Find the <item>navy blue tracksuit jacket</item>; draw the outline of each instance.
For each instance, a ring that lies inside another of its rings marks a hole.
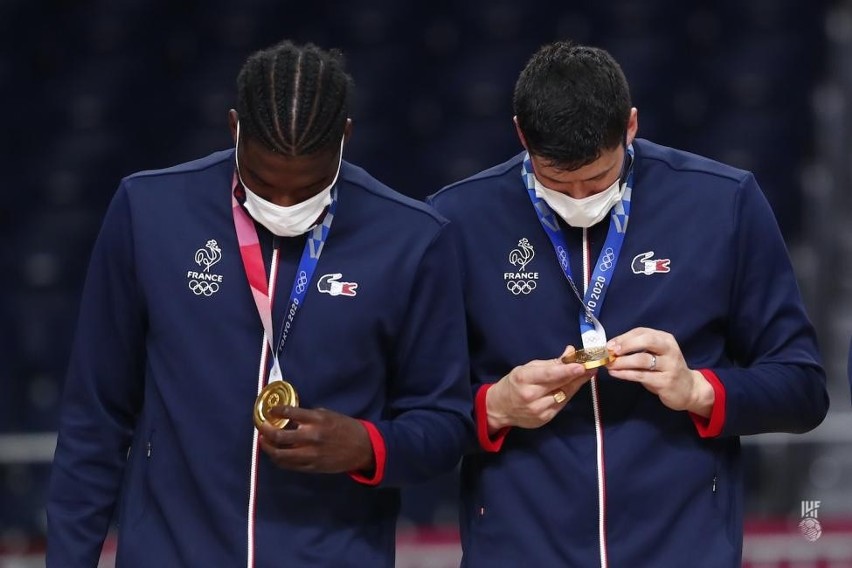
[[[430,200],[455,226],[462,264],[480,451],[465,458],[463,465],[461,525],[465,567],[732,567],[740,565],[743,519],[739,436],[770,431],[804,432],[816,426],[826,415],[828,400],[814,332],[806,316],[785,247],[770,208],[751,174],[697,156],[637,139],[631,213],[622,250],[599,317],[610,338],[640,326],[666,331],[675,337],[690,368],[700,370],[715,388],[716,402],[709,420],[670,410],[640,384],[612,379],[603,368],[546,426],[530,430],[517,428],[489,439],[484,414],[485,389],[520,364],[558,356],[567,344],[579,345],[579,303],[565,279],[551,245],[530,202],[521,174],[523,155],[442,190]],[[586,230],[564,226],[575,281],[582,287],[585,266],[595,266],[609,225],[609,218]]]
[[[232,149],[166,170],[139,173],[124,179],[109,209],[94,250],[80,311],[80,320],[64,396],[48,503],[48,566],[95,566],[116,503],[118,507],[118,566],[393,566],[399,487],[454,468],[472,431],[461,283],[446,221],[425,205],[395,193],[359,168],[344,162],[338,183],[339,205],[316,272],[281,358],[282,371],[298,392],[301,406],[326,408],[367,421],[378,465],[373,476],[304,474],[278,469],[254,445],[253,404],[258,392],[263,332],[240,257],[231,208],[234,161]],[[280,250],[272,328],[279,331],[306,236],[276,239],[257,224],[268,272],[273,246]],[[332,295],[318,283],[332,279],[356,294]]]

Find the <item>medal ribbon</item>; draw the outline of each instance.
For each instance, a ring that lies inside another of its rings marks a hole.
[[[630,158],[624,191],[621,200],[612,207],[610,218],[610,223],[605,242],[594,269],[585,297],[581,295],[572,275],[568,250],[564,235],[555,214],[545,201],[535,194],[534,174],[529,154],[525,155],[522,168],[522,176],[532,203],[542,226],[550,240],[562,270],[575,295],[583,307],[579,317],[580,330],[584,349],[602,348],[606,343],[606,333],[598,318],[622,248],[628,223],[633,183],[633,165],[634,151],[631,144],[626,150]]]
[[[297,314],[303,303],[331,227],[338,201],[337,185],[331,190],[331,202],[321,223],[311,229],[300,260],[282,325],[281,336],[276,350],[272,328],[272,301],[268,292],[268,280],[256,229],[252,219],[236,199],[236,178],[232,195],[232,212],[242,260],[256,307],[261,320],[273,360],[269,380],[271,382],[283,379],[278,356],[282,351],[292,329]]]

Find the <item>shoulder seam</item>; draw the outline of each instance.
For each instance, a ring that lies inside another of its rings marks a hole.
[[[388,196],[382,195],[366,185],[352,179],[345,179],[346,182],[361,189],[378,198],[389,201],[432,218],[437,223],[438,227],[442,227],[449,222],[431,206],[427,203],[415,199],[411,197],[399,194],[408,199],[411,199],[423,206],[422,208]],[[381,184],[392,191],[396,191],[388,186]]]
[[[736,169],[742,173],[739,175],[727,174],[719,172],[714,172],[707,169],[702,169],[691,167],[684,168],[674,166],[668,161],[662,158],[644,155],[640,157],[643,160],[654,161],[659,162],[670,169],[681,172],[688,172],[699,173],[720,178],[727,179],[734,182],[741,183],[749,177],[752,173],[746,170],[740,170],[731,166],[726,166],[732,169]]]
[[[508,165],[503,171],[493,171],[486,175],[482,172],[461,180],[452,183],[435,192],[431,197],[433,199],[440,197],[445,192],[454,189],[457,187],[482,180],[486,180],[503,176],[512,167]]]
[[[128,180],[138,178],[157,177],[162,176],[179,175],[183,173],[199,172],[222,166],[222,160],[218,160],[204,166],[194,166],[190,168],[186,168],[186,163],[166,168],[158,169],[144,170],[125,176],[124,180]],[[175,168],[181,168],[179,170]]]

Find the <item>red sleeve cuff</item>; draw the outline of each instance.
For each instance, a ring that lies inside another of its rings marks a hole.
[[[486,393],[494,384],[488,384],[479,388],[475,399],[474,416],[476,423],[478,441],[483,450],[494,453],[498,452],[501,448],[510,428],[506,427],[496,432],[493,436],[489,436],[488,429],[486,402]]]
[[[375,460],[375,467],[371,476],[367,477],[363,472],[354,471],[348,473],[351,478],[360,483],[371,486],[379,485],[383,479],[386,462],[386,448],[384,440],[381,434],[374,424],[365,420],[358,420],[367,431],[373,451]]]
[[[692,413],[690,415],[700,437],[703,438],[711,438],[719,436],[723,429],[725,422],[726,394],[724,386],[714,372],[708,369],[699,369],[699,371],[711,385],[714,391],[715,398],[709,419]]]

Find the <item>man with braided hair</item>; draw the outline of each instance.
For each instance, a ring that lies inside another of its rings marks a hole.
[[[341,157],[352,130],[348,112],[352,84],[338,53],[284,42],[250,56],[238,77],[238,106],[227,115],[236,148],[167,169],[137,173],[123,180],[110,206],[92,255],[63,402],[48,507],[48,566],[95,566],[116,503],[119,523],[117,561],[119,566],[393,566],[399,486],[422,481],[454,468],[472,431],[466,343],[460,276],[445,221],[424,204],[402,197]]]

